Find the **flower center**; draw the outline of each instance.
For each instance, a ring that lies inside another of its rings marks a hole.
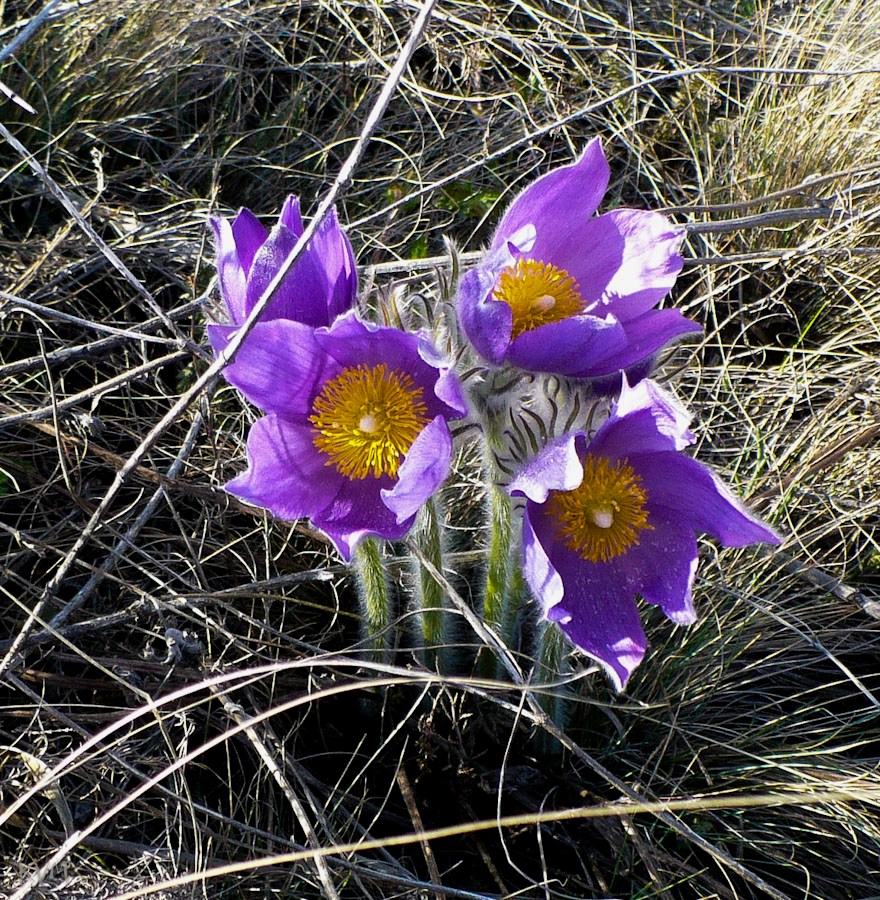
[[[640,532],[654,528],[647,521],[646,501],[647,494],[639,477],[625,461],[614,464],[603,458],[588,455],[584,461],[584,475],[582,483],[572,491],[552,491],[547,503],[548,515],[555,524],[557,536],[573,551],[589,562],[605,562],[623,554],[632,546],[638,544]]]
[[[513,317],[511,339],[543,325],[559,321],[581,313],[585,306],[576,281],[568,272],[551,264],[529,259],[520,258],[516,263],[502,271],[494,291],[494,298],[509,304]]]
[[[365,365],[348,368],[325,384],[314,402],[309,420],[315,428],[314,445],[329,457],[325,465],[333,465],[343,476],[361,481],[371,475],[377,478],[383,475],[396,476],[402,459],[428,421],[422,389],[416,386],[408,375],[380,364],[372,367]]]

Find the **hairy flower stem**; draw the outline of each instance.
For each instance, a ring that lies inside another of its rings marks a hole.
[[[508,582],[507,595],[501,611],[501,617],[499,625],[499,635],[507,646],[513,650],[521,649],[522,639],[523,611],[529,599],[529,589],[524,577],[519,560],[519,552],[517,544],[512,544],[511,550],[515,551],[516,559],[512,559],[508,576]]]
[[[448,671],[448,657],[450,646],[448,635],[448,617],[444,610],[444,593],[442,587],[422,564],[418,562],[415,592],[417,607],[420,611],[422,645],[424,664],[429,669],[444,673]],[[413,536],[423,554],[439,573],[443,571],[443,554],[439,523],[438,509],[435,500],[430,500],[421,508]]]
[[[374,538],[365,538],[355,550],[355,565],[362,608],[362,641],[367,658],[380,662],[388,662],[391,631],[389,627],[391,614],[391,600],[388,582],[379,541]]]
[[[496,484],[490,474],[490,482],[488,486],[489,504],[490,545],[487,565],[483,607],[483,618],[486,624],[502,637],[502,622],[508,617],[505,611],[508,604],[508,589],[510,577],[512,543],[511,500],[505,490]],[[482,648],[478,660],[478,672],[485,677],[493,677],[496,673],[496,659],[488,648]]]
[[[538,638],[537,661],[531,676],[532,683],[551,683],[559,680],[567,668],[565,660],[566,641],[562,632],[554,623],[542,622]],[[555,724],[562,730],[566,729],[571,712],[571,702],[564,687],[557,687],[537,694],[538,702]],[[561,750],[561,746],[549,733],[541,732],[537,737],[537,743],[543,755],[557,755]]]

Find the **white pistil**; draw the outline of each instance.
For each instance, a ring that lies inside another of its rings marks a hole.
[[[608,506],[595,509],[591,512],[591,517],[595,525],[600,528],[606,529],[611,527],[614,523],[613,511]]]
[[[358,430],[366,434],[372,434],[378,429],[379,425],[376,415],[369,413],[362,416],[358,423]]]
[[[544,294],[534,300],[532,304],[535,309],[543,311],[552,310],[556,303],[556,298],[549,294]]]

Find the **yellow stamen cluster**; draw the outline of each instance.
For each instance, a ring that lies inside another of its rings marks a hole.
[[[647,520],[645,505],[647,497],[640,478],[624,460],[613,464],[603,458],[588,455],[584,461],[584,475],[582,483],[572,491],[552,491],[547,503],[547,513],[556,526],[557,536],[573,551],[589,562],[605,562],[621,555],[638,543],[641,532],[653,529]]]
[[[309,420],[315,428],[314,445],[328,457],[326,465],[333,466],[343,475],[353,480],[362,480],[368,477],[395,476],[403,458],[428,421],[422,388],[415,386],[409,375],[380,364],[372,367],[365,365],[347,368],[339,375],[326,383],[314,402]]]
[[[529,259],[520,259],[501,273],[493,293],[494,298],[509,304],[513,314],[512,339],[537,327],[562,320],[581,313],[585,305],[576,281],[568,272],[551,264]]]

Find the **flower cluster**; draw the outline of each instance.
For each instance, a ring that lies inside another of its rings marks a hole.
[[[553,378],[573,394],[588,396],[607,418],[595,431],[583,415],[571,415],[561,436],[542,426],[540,445],[516,457],[516,468],[505,487],[522,507],[522,572],[544,615],[605,670],[619,690],[645,655],[646,640],[636,603],[637,596],[660,607],[673,622],[687,624],[696,619],[691,595],[697,564],[697,533],[712,534],[726,547],[780,539],[748,511],[707,467],[681,452],[694,441],[686,411],[650,377],[658,353],[673,340],[702,329],[674,308],[657,308],[671,290],[682,267],[682,230],[658,213],[625,208],[595,215],[609,183],[609,169],[599,140],[593,140],[575,163],[555,169],[528,186],[507,209],[481,262],[461,277],[457,294],[462,359],[470,357],[471,383],[520,385],[523,378]],[[283,519],[309,518],[348,560],[365,535],[399,540],[449,474],[454,444],[449,422],[471,416],[497,450],[498,435],[486,403],[467,404],[462,382],[426,332],[416,334],[368,323],[357,310],[357,281],[352,248],[333,213],[327,216],[225,371],[225,377],[265,414],[250,428],[247,469],[225,486],[232,494]],[[209,339],[218,353],[247,318],[304,231],[297,200],[290,197],[270,233],[245,209],[231,221],[213,218],[220,289],[229,323],[209,326]],[[497,404],[508,411],[516,398]]]

